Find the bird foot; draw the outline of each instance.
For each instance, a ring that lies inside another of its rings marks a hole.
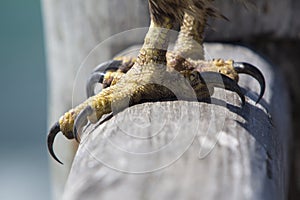
[[[84,102],[76,107],[67,112],[60,118],[59,122],[54,125],[48,136],[48,145],[49,151],[55,160],[61,163],[54,154],[53,147],[54,140],[56,135],[61,132],[69,139],[75,138],[79,143],[82,127],[89,121],[95,124],[104,114],[113,113],[117,113],[132,105],[147,101],[158,101],[168,99],[175,99],[195,101],[210,97],[212,95],[214,87],[224,88],[236,92],[240,97],[243,105],[245,101],[244,96],[236,81],[221,73],[211,71],[183,70],[179,72],[175,70],[167,70],[167,67],[156,63],[150,63],[140,67],[137,63],[131,65],[134,59],[130,59],[130,62],[119,60],[115,60],[107,62],[96,69],[92,75],[99,72],[99,79],[90,78],[88,83],[89,91],[91,91],[95,84],[99,82],[111,83],[100,92],[90,97]],[[108,76],[107,71],[110,73]]]
[[[237,83],[239,80],[239,74],[247,74],[251,76],[256,79],[259,83],[261,88],[259,96],[256,103],[258,103],[262,97],[264,93],[265,89],[265,80],[263,75],[258,68],[248,63],[235,62],[232,60],[214,59],[210,61],[200,60],[184,59],[178,56],[173,53],[167,52],[167,71],[173,71],[175,70],[181,73],[196,71],[200,73],[207,72],[214,72],[228,77]],[[92,74],[87,83],[87,89],[88,97],[95,95],[94,90],[96,84],[98,83],[102,84],[102,88],[108,87],[117,83],[124,74],[132,67],[136,60],[136,58],[132,57],[118,57],[106,63],[101,64],[101,70],[98,66]],[[93,77],[95,73],[99,74],[98,79],[96,79]],[[114,68],[110,67],[114,65]],[[180,67],[178,66],[180,63]]]

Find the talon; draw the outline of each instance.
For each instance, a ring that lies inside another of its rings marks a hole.
[[[51,156],[58,162],[61,164],[63,164],[56,156],[53,150],[53,144],[56,136],[60,131],[60,126],[58,122],[56,122],[52,127],[50,130],[50,131],[47,138],[48,148],[49,151]]]
[[[235,70],[238,74],[242,73],[247,74],[251,76],[256,79],[259,83],[261,88],[259,97],[258,98],[256,102],[256,104],[260,101],[264,94],[265,90],[265,80],[263,75],[259,69],[252,65],[248,63],[238,62],[237,62],[233,64]]]
[[[94,90],[96,82],[97,83],[103,83],[105,73],[110,70],[114,71],[118,70],[122,63],[122,61],[118,60],[111,60],[101,64],[95,68],[92,74],[88,79],[86,87],[87,97],[90,97],[95,95]]]
[[[88,106],[80,112],[76,118],[74,123],[73,130],[73,135],[77,142],[80,143],[80,137],[82,130],[83,127],[87,124],[88,120],[88,116],[91,116],[93,112],[92,108],[89,106]]]
[[[94,72],[89,78],[87,82],[86,89],[87,96],[88,98],[95,95],[94,88],[95,90],[95,84],[98,83],[103,83],[103,81],[105,73],[103,72]]]
[[[97,66],[93,71],[94,72],[104,72],[108,70],[115,70],[119,69],[119,66],[122,65],[122,61],[120,60],[110,60],[105,62],[104,62]]]
[[[225,75],[219,73],[213,72],[204,72],[200,73],[200,79],[207,85],[209,85],[220,88],[224,88],[231,91],[236,92],[239,96],[242,102],[242,105],[245,105],[245,97],[241,89],[237,83],[233,80]]]

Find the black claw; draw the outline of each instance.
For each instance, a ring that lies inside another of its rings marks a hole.
[[[245,97],[241,89],[237,83],[235,81],[228,77],[222,74],[214,72],[203,72],[201,73],[200,74],[200,79],[207,85],[214,86],[212,87],[224,88],[231,91],[236,92],[239,96],[242,102],[242,105],[246,104],[245,103]]]
[[[76,118],[74,123],[73,130],[73,135],[77,142],[80,143],[80,137],[82,129],[87,123],[88,122],[87,117],[91,115],[92,115],[93,111],[91,107],[89,106],[88,106],[80,112]]]
[[[235,70],[238,74],[242,73],[247,74],[251,76],[256,79],[259,83],[261,88],[259,97],[258,98],[256,102],[257,104],[260,101],[264,94],[265,90],[265,81],[264,77],[262,73],[259,69],[252,65],[248,63],[238,62],[237,62],[233,64]]]
[[[53,150],[53,144],[56,136],[60,131],[60,126],[58,122],[56,122],[51,128],[47,138],[48,148],[49,151],[51,156],[58,162],[61,164],[63,164],[56,156]]]
[[[112,60],[105,62],[96,67],[93,72],[89,79],[88,79],[86,87],[87,97],[90,97],[95,95],[94,90],[96,82],[97,83],[103,83],[104,76],[106,71],[111,70],[117,71],[116,70],[122,65],[122,61],[118,60]]]
[[[93,71],[94,72],[104,72],[108,70],[115,70],[120,69],[118,68],[122,65],[122,61],[120,60],[110,60],[108,61],[107,61],[103,63],[102,63],[96,67]]]
[[[89,78],[87,82],[86,89],[87,96],[88,98],[95,95],[94,88],[95,90],[95,84],[98,83],[103,83],[103,81],[105,73],[101,72],[94,72]]]

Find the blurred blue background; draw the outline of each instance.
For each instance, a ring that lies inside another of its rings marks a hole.
[[[0,61],[1,65],[0,72],[0,90],[1,92],[0,109],[1,114],[0,119],[1,128],[0,135],[0,198],[2,200],[30,200],[41,199],[45,200],[50,199],[50,187],[48,161],[48,157],[46,145],[46,72],[42,22],[40,0],[0,0]]]

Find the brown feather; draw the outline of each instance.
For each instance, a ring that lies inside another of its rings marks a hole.
[[[156,23],[161,24],[163,19],[166,17],[169,18],[174,21],[180,22],[182,19],[184,15],[184,13],[187,13],[193,16],[197,19],[200,18],[206,17],[208,16],[203,16],[203,12],[210,16],[215,17],[224,17],[212,6],[211,2],[214,0],[149,0],[149,5],[151,16],[151,17]],[[209,12],[204,12],[206,10]]]
[[[185,12],[200,20],[203,18],[211,17],[227,19],[226,17],[222,15],[220,11],[215,8],[212,4],[213,0],[149,0],[149,6],[152,20],[161,25],[165,17],[170,18],[172,21],[181,22]],[[243,4],[247,8],[255,7],[254,0],[233,0],[236,2]],[[205,10],[207,15],[203,16],[203,10]]]

